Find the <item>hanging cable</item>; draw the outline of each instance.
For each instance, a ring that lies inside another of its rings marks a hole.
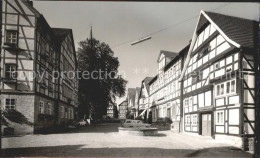
[[[142,37],[148,37],[149,37],[153,35],[157,34],[164,31],[176,26],[180,25],[191,20],[195,18],[198,18],[199,16],[200,15],[195,15],[197,16],[194,16],[183,21],[176,23],[172,25],[170,25],[157,31],[156,31],[145,36]],[[112,48],[116,48],[117,47],[125,44],[132,43],[132,42],[137,40],[137,38],[133,38],[135,39],[128,40],[124,42],[117,44],[113,46],[112,47]],[[232,3],[230,2],[231,3],[227,3],[216,8],[210,11],[214,11],[224,7]],[[140,38],[142,39],[144,38]]]

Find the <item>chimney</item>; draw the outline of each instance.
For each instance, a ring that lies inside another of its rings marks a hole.
[[[33,8],[33,1],[32,0],[28,0],[28,4],[30,4]]]

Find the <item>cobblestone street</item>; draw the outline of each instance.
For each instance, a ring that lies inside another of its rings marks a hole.
[[[19,137],[2,138],[2,143],[3,147],[2,154],[3,157],[14,156],[61,156],[102,157],[199,157],[203,156],[212,157],[214,154],[214,157],[239,157],[243,158],[248,157],[252,157],[250,154],[225,144],[222,144],[208,137],[185,135],[187,134],[177,134],[170,131],[159,131],[159,135],[151,137],[121,135],[118,132],[117,128],[120,124],[102,124],[100,125],[90,126],[79,129],[74,129],[67,133],[43,135],[30,135]]]

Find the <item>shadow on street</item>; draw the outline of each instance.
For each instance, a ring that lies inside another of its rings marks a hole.
[[[56,156],[67,157],[101,157],[99,156],[106,157],[228,157],[245,158],[249,158],[253,156],[248,153],[244,152],[240,150],[236,150],[232,147],[218,148],[208,148],[199,150],[181,149],[171,149],[149,148],[88,148],[82,145],[75,145],[73,146],[69,146],[47,147],[21,148],[13,149],[6,149],[2,150],[2,157],[18,157],[23,156],[27,157],[34,156],[45,156],[52,157]]]
[[[117,123],[109,123],[111,124],[105,123],[107,124],[95,124],[88,126],[81,127],[78,129],[72,129],[66,133],[107,133],[118,132],[118,126],[119,128],[121,124]]]

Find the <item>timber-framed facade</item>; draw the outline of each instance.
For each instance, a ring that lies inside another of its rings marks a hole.
[[[192,40],[191,44],[184,66],[180,80],[183,84],[183,111],[184,119],[183,124],[184,132],[195,133],[200,135],[211,136],[216,139],[220,139],[237,146],[246,148],[246,140],[254,139],[255,131],[256,84],[257,82],[256,78],[257,68],[256,64],[258,59],[257,56],[257,33],[258,27],[257,22],[253,21],[224,15],[208,12],[201,11],[199,19]]]
[[[16,110],[26,117],[33,125],[20,125],[14,122],[9,122],[10,127],[14,127],[14,134],[20,134],[33,133],[42,128],[48,128],[61,123],[60,119],[65,119],[65,122],[75,119],[74,118],[77,107],[77,82],[75,78],[69,90],[61,91],[60,85],[64,85],[61,75],[57,78],[53,72],[58,72],[59,76],[63,71],[72,71],[76,72],[77,68],[77,64],[72,31],[71,29],[66,29],[66,33],[62,36],[56,34],[57,31],[64,31],[64,29],[55,29],[51,28],[45,19],[33,6],[32,2],[24,0],[20,1],[16,0],[2,0],[2,30],[1,61],[1,107],[3,110],[8,109]],[[60,60],[61,56],[65,56],[65,51],[69,53],[69,64],[62,63]],[[65,100],[60,97],[66,91],[71,93],[70,99]],[[66,102],[66,107],[62,108],[63,102]],[[61,51],[61,47],[65,47],[64,51]],[[61,64],[68,67],[61,68]]]
[[[188,45],[178,53],[161,51],[157,60],[159,68],[159,72],[149,83],[149,107],[152,112],[152,122],[156,122],[158,118],[162,118],[169,117],[172,121],[171,129],[176,132],[181,132],[182,108],[181,109],[182,101],[182,84],[179,80],[183,67],[183,61],[189,47]]]

